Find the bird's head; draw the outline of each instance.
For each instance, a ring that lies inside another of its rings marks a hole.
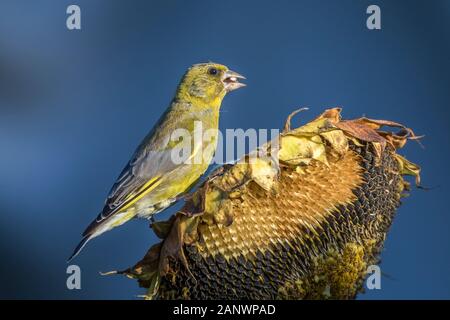
[[[230,70],[226,66],[215,63],[203,63],[201,64],[196,64],[189,68],[183,77],[179,86],[177,93],[178,98],[186,99],[197,104],[203,105],[205,107],[219,107],[223,98],[227,93],[242,87],[246,85],[239,82],[239,79],[246,79],[242,75]]]

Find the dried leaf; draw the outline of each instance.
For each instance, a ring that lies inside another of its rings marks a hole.
[[[158,269],[161,277],[165,275],[169,272],[169,258],[173,258],[181,262],[186,269],[190,272],[189,268],[183,249],[184,241],[184,237],[188,224],[195,218],[189,217],[182,215],[177,215],[175,219],[170,232],[166,239],[164,241],[160,253]]]
[[[414,176],[416,185],[419,186],[420,184],[420,174],[421,168],[417,165],[411,162],[402,156],[398,154],[394,154],[400,166],[400,173],[403,175],[407,175]]]
[[[335,124],[341,121],[341,114],[342,108],[338,107],[336,107],[334,108],[325,110],[319,117],[314,120],[315,121],[321,119],[328,119],[330,123]]]
[[[281,147],[279,153],[279,160],[284,162],[290,165],[298,165],[302,164],[307,165],[313,159],[320,161],[327,164],[325,144],[322,141],[319,135],[311,137],[306,137],[294,135],[287,135],[282,137],[281,142]]]
[[[303,111],[305,111],[309,109],[310,108],[304,107],[302,108],[300,108],[294,111],[290,114],[288,116],[285,122],[285,123],[284,127],[283,132],[287,132],[291,131],[291,121],[294,116],[299,113]]]
[[[377,142],[385,144],[386,140],[381,136],[378,133],[375,129],[370,126],[365,125],[365,124],[358,121],[346,120],[335,124],[337,128],[341,129],[346,133],[350,135],[363,141],[370,142]]]
[[[257,183],[262,188],[267,191],[271,191],[273,190],[277,180],[279,172],[279,168],[278,164],[274,162],[271,158],[267,157],[263,158],[260,157],[256,158],[250,158],[250,173],[251,179]]]
[[[332,149],[336,151],[339,155],[343,155],[348,149],[348,139],[341,130],[332,129],[332,130],[321,132],[320,135],[322,137],[329,143]]]
[[[151,227],[157,236],[157,237],[161,239],[165,239],[168,235],[172,226],[173,222],[173,219],[170,219],[166,221],[161,221],[155,222],[151,224]]]

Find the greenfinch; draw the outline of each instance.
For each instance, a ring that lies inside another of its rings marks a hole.
[[[204,174],[213,158],[217,144],[220,107],[224,96],[229,92],[245,86],[239,79],[245,79],[242,75],[230,70],[224,65],[213,63],[196,64],[189,68],[182,78],[173,98],[167,109],[138,147],[112,187],[102,211],[83,233],[83,238],[69,259],[70,260],[77,255],[89,240],[136,217],[149,218],[173,204]],[[184,135],[193,136],[200,135],[201,139],[205,139],[201,133],[209,131],[207,141],[196,142],[192,148],[192,139],[186,139]]]

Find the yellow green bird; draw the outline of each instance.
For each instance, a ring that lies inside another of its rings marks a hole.
[[[213,63],[194,64],[188,69],[182,78],[170,105],[139,146],[115,182],[107,198],[102,211],[83,233],[83,238],[69,259],[70,260],[77,255],[89,240],[126,222],[135,217],[149,218],[170,206],[197,181],[206,170],[213,158],[217,143],[217,138],[220,108],[224,96],[229,92],[245,86],[239,79],[245,79],[242,75],[230,70],[224,65]],[[202,141],[206,136],[202,132],[208,132],[207,141]],[[200,137],[201,141],[194,142],[196,137]],[[185,136],[193,138],[188,140]]]

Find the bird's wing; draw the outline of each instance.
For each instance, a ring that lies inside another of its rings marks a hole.
[[[91,234],[106,220],[111,217],[116,213],[123,211],[151,192],[155,187],[159,185],[164,177],[183,165],[172,160],[174,146],[170,146],[171,142],[169,137],[173,130],[165,130],[164,114],[138,148],[131,159],[122,171],[110,191],[102,211],[83,233],[84,236]],[[176,120],[175,127],[187,118],[182,116]],[[162,132],[167,132],[167,134],[159,134]]]
[[[92,223],[88,227],[82,235],[87,235],[91,233],[103,222],[118,212],[124,210],[132,205],[147,194],[160,183],[161,178],[167,173],[176,169],[179,165],[175,164],[171,159],[171,150],[156,151],[150,150],[135,155],[127,164],[112,187],[106,200],[102,211]]]

